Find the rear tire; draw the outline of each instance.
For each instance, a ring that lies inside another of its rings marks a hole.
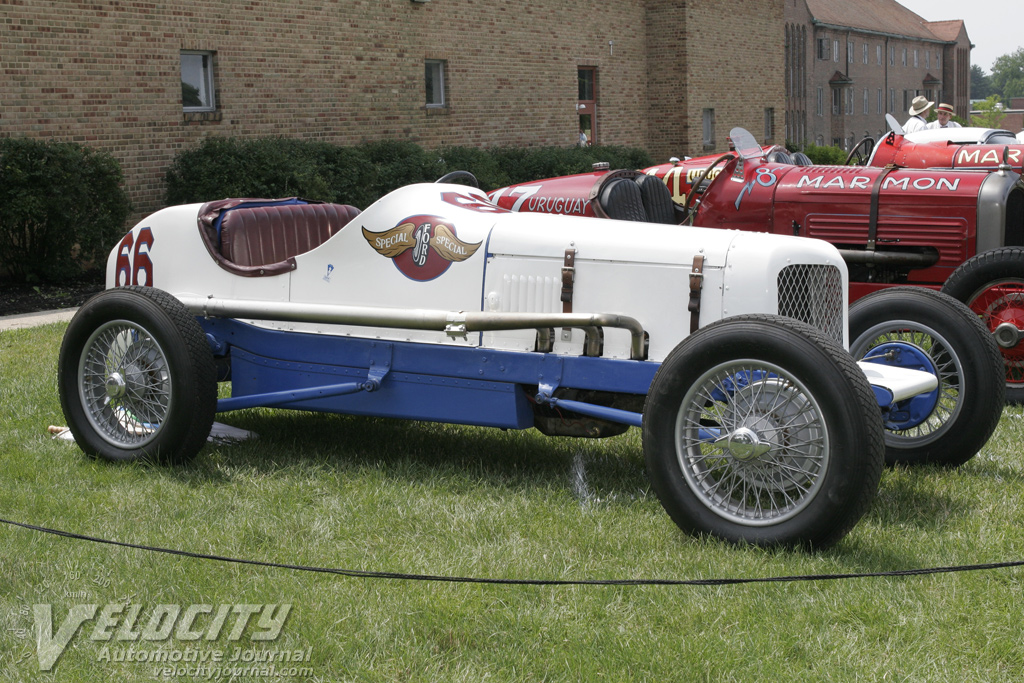
[[[953,272],[942,287],[942,291],[967,305],[980,318],[982,323],[992,335],[997,335],[1001,326],[1010,326],[1006,329],[1015,336],[1024,335],[1024,249],[1017,247],[1005,247],[978,254],[962,264]],[[1006,399],[1009,403],[1019,405],[1024,404],[1024,341],[999,349],[1003,360],[1006,389]]]
[[[672,519],[687,533],[764,546],[824,548],[840,540],[866,512],[877,490],[883,464],[884,448],[880,413],[865,376],[842,347],[804,323],[778,316],[749,315],[718,321],[689,336],[673,350],[655,375],[646,402],[643,420],[643,444],[650,483]]]
[[[128,287],[107,290],[90,299],[76,314],[65,332],[58,363],[58,386],[62,410],[78,445],[85,453],[118,462],[148,459],[172,463],[190,460],[203,447],[213,425],[217,396],[215,364],[203,331],[191,313],[169,293],[148,287]]]
[[[894,287],[875,292],[853,303],[849,310],[850,352],[855,359],[865,358],[879,344],[902,342],[913,346],[930,357],[938,372],[938,403],[923,423],[902,431],[886,430],[886,464],[935,464],[955,467],[971,459],[986,443],[998,424],[1004,402],[1002,361],[995,343],[976,315],[955,299],[928,289],[916,287]]]

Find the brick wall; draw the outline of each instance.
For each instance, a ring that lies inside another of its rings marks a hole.
[[[209,135],[247,137],[281,136],[316,139],[343,145],[381,138],[408,139],[430,148],[442,145],[569,145],[576,142],[577,66],[598,67],[598,143],[646,147],[655,155],[691,153],[694,130],[699,144],[701,106],[716,105],[721,126],[747,125],[759,138],[763,107],[770,101],[783,113],[781,62],[781,0],[770,0],[775,13],[734,0],[722,3],[610,0],[600,5],[564,0],[511,0],[500,3],[465,0],[203,0],[80,2],[69,0],[0,0],[0,134],[74,141],[111,152],[121,162],[138,216],[162,207],[165,171],[175,155]],[[181,108],[180,51],[213,50],[217,109],[213,115],[185,116]],[[447,107],[438,111],[424,106],[424,59],[447,59]],[[767,37],[754,51],[747,47],[751,35]]]

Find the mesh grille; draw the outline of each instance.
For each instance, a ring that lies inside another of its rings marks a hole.
[[[836,266],[803,264],[788,266],[781,270],[778,276],[778,313],[807,323],[820,330],[840,344],[844,343],[843,308],[845,297],[840,270]]]

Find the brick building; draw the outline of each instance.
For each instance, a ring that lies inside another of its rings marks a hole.
[[[929,22],[892,0],[785,0],[786,70],[786,138],[792,142],[851,147],[864,137],[879,137],[888,131],[884,116],[891,112],[902,124],[907,118],[911,101],[917,95],[952,104],[957,115],[966,119],[969,111],[970,57],[971,44],[962,20]]]
[[[446,145],[574,145],[583,126],[597,143],[640,146],[657,158],[722,149],[731,126],[745,126],[759,138],[782,143],[775,112],[784,112],[783,3],[791,0],[697,2],[693,0],[608,0],[599,6],[565,0],[511,0],[502,3],[456,0],[124,0],[101,3],[67,0],[0,0],[0,134],[73,141],[111,152],[122,165],[137,213],[145,214],[162,206],[165,172],[175,154],[209,136],[308,138],[344,145],[385,138],[408,139],[428,148]]]

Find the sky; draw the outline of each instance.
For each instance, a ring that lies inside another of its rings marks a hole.
[[[899,3],[928,21],[942,21],[963,18],[970,41],[975,45],[971,52],[971,62],[981,67],[989,75],[993,62],[1000,56],[1012,53],[1024,46],[1024,33],[1021,29],[1019,7],[1014,0],[898,0]]]

